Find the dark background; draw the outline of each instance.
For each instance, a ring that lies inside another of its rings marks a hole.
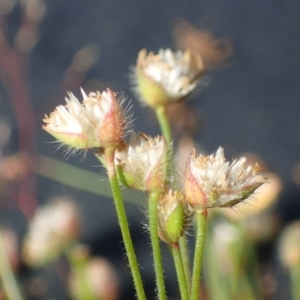
[[[300,144],[300,98],[300,30],[300,5],[298,1],[241,1],[237,0],[223,1],[205,1],[169,0],[153,1],[129,0],[125,1],[77,0],[50,0],[45,2],[46,12],[39,26],[39,39],[27,58],[31,107],[35,117],[37,133],[37,153],[64,160],[64,153],[45,143],[54,140],[41,129],[43,114],[48,114],[59,104],[63,104],[66,93],[71,86],[73,93],[80,96],[79,87],[97,86],[100,90],[109,87],[116,91],[122,91],[134,101],[135,129],[152,135],[159,133],[159,128],[152,119],[153,113],[147,108],[142,108],[135,99],[129,84],[129,68],[134,66],[138,51],[143,48],[157,52],[159,48],[177,49],[172,32],[177,19],[184,19],[199,28],[210,30],[215,36],[228,38],[233,48],[233,53],[227,62],[219,68],[207,72],[202,87],[190,102],[200,110],[204,120],[204,126],[194,136],[207,153],[212,153],[221,145],[228,149],[229,156],[244,152],[253,152],[261,156],[283,180],[285,188],[277,208],[285,221],[300,216],[299,192],[290,179],[291,168],[299,162]],[[84,227],[81,240],[89,243],[95,253],[105,256],[112,261],[122,278],[122,299],[132,299],[131,285],[119,240],[120,236],[111,200],[100,201],[98,196],[76,191],[45,178],[39,176],[37,198],[40,203],[45,203],[50,196],[65,193],[75,195],[83,212]],[[132,205],[127,206],[139,258],[143,267],[142,271],[149,291],[154,290],[147,234],[140,224],[145,218],[140,209]],[[85,74],[66,80],[67,74],[75,54],[87,44],[93,45],[99,59]],[[6,86],[1,84],[0,116],[10,120],[13,130],[9,146],[4,150],[4,154],[18,150],[18,129]],[[9,27],[9,39],[11,44],[20,25],[21,10],[18,4],[5,19]],[[99,165],[91,153],[82,162],[80,156],[68,158],[68,162],[87,169]],[[61,287],[49,289],[44,299],[68,299],[60,292]],[[167,284],[171,294],[176,295],[172,288],[175,277],[171,268],[167,273]],[[15,212],[4,210],[3,219],[10,219]],[[52,284],[60,284],[45,271],[51,279]],[[26,222],[20,217],[16,217],[18,223]],[[172,265],[166,257],[165,264]],[[279,290],[277,299],[281,299]]]

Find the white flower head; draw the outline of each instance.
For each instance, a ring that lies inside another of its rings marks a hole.
[[[245,166],[246,158],[243,157],[233,161],[232,163],[226,162],[224,155],[224,150],[220,147],[215,154],[207,156],[200,154],[196,159],[195,154],[195,150],[189,157],[185,171],[185,187],[186,195],[191,206],[195,208],[212,207],[231,207],[246,199],[260,186],[267,181],[260,173],[261,170],[257,164],[254,167],[250,166]]]
[[[88,95],[82,90],[83,100],[82,104],[78,100],[72,93],[69,93],[69,98],[65,98],[67,103],[65,106],[60,105],[49,116],[45,115],[43,129],[52,135],[58,140],[70,147],[78,149],[87,149],[99,147],[104,147],[111,144],[118,144],[123,140],[126,129],[126,124],[131,123],[126,120],[125,112],[116,98],[116,94],[109,89],[103,92],[93,92]]]
[[[25,237],[23,251],[22,255],[25,262],[29,265],[34,266],[38,266],[46,263],[60,254],[63,249],[78,236],[80,224],[78,211],[74,203],[67,198],[56,198],[54,201],[42,208],[38,209],[33,219],[30,224],[29,231]]]
[[[117,149],[115,156],[115,162],[120,181],[125,185],[140,190],[150,190],[163,188],[165,184],[167,175],[167,168],[166,164],[167,156],[167,144],[163,136],[152,138],[144,134],[138,134],[132,133],[129,144],[124,145],[124,147]]]
[[[139,53],[137,61],[137,65],[135,71],[135,80],[137,85],[136,90],[144,102],[152,107],[162,106],[177,101],[182,100],[193,91],[199,82],[200,78],[204,71],[204,68],[202,60],[199,54],[188,49],[184,52],[181,51],[173,52],[169,49],[163,50],[162,48],[156,56],[152,51],[148,55],[146,49],[142,49]]]

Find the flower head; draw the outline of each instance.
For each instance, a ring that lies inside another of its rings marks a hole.
[[[200,154],[198,158],[195,157],[195,150],[189,157],[185,170],[184,182],[187,201],[190,205],[196,209],[200,209],[210,207],[231,207],[239,203],[247,198],[260,186],[267,181],[266,179],[260,175],[260,169],[258,165],[245,167],[246,158],[243,157],[230,163],[225,161],[224,154],[224,150],[220,147],[215,154],[205,156]]]
[[[165,186],[167,177],[167,162],[166,164],[168,150],[166,140],[161,136],[152,138],[144,134],[132,134],[130,140],[129,144],[123,145],[123,147],[117,149],[115,156],[115,162],[118,175],[120,182],[126,186],[140,190],[145,190],[149,191],[158,190],[163,190]]]
[[[188,49],[185,52],[179,51],[175,53],[169,49],[163,50],[162,48],[156,56],[152,51],[148,55],[146,49],[142,49],[139,53],[135,72],[136,90],[144,102],[148,105],[155,108],[161,106],[177,101],[182,100],[195,89],[204,70],[203,63],[200,55]]]
[[[25,237],[22,255],[24,260],[28,265],[35,266],[43,265],[60,254],[63,249],[76,239],[79,234],[80,220],[78,210],[73,202],[67,198],[56,198],[53,202],[42,208],[38,209],[30,225],[28,233]]]
[[[49,116],[45,115],[43,129],[52,135],[57,139],[68,146],[78,149],[88,149],[98,147],[116,146],[123,140],[126,130],[126,118],[123,110],[114,93],[109,89],[105,92],[90,93],[88,97],[82,89],[83,101],[81,104],[72,93],[69,93],[69,98],[65,98],[67,103],[65,106],[60,105]]]
[[[178,190],[173,190],[169,189],[166,193],[165,192],[159,202],[158,207],[158,215],[159,235],[162,240],[169,244],[177,242],[182,235],[187,224],[188,216],[186,205],[184,201],[184,196],[182,192]]]

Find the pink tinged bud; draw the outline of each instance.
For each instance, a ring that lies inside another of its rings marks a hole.
[[[266,178],[260,175],[260,169],[258,165],[253,166],[244,166],[246,159],[243,157],[230,163],[225,161],[223,149],[220,146],[215,155],[205,156],[200,154],[198,158],[195,157],[195,150],[190,156],[186,164],[184,182],[187,201],[193,208],[198,209],[213,207],[231,207],[241,202],[246,199],[260,186],[266,182]]]
[[[167,164],[168,148],[165,139],[161,136],[154,138],[149,137],[144,134],[132,134],[128,145],[123,145],[116,150],[115,161],[116,168],[119,179],[122,184],[131,188],[147,191],[164,191],[167,178]]]
[[[103,147],[115,147],[122,142],[125,134],[126,124],[126,119],[118,101],[115,94],[109,89],[107,89],[106,97],[109,99],[110,107],[104,117],[102,124],[99,128],[98,137],[100,142]]]
[[[167,243],[170,244],[177,242],[182,235],[186,226],[187,222],[187,216],[188,216],[185,203],[183,202],[184,198],[183,194],[179,191],[175,191],[169,190],[161,199],[158,205],[159,234],[160,238]]]
[[[44,119],[45,124],[42,128],[55,137],[59,141],[68,146],[78,149],[86,149],[104,147],[115,147],[124,137],[126,129],[126,119],[125,114],[114,93],[109,89],[105,92],[90,93],[88,97],[82,89],[83,101],[81,104],[72,93],[69,93],[69,98],[65,98],[67,103],[65,106],[60,105],[48,116],[46,115]]]

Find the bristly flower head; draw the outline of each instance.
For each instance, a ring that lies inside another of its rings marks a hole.
[[[168,149],[166,141],[162,136],[152,138],[143,134],[137,134],[132,133],[129,144],[124,145],[116,150],[115,159],[115,163],[117,172],[120,182],[124,185],[135,189],[147,191],[159,191],[164,190],[167,178],[167,163]]]
[[[45,115],[43,129],[52,135],[58,140],[64,144],[73,148],[80,149],[87,149],[99,147],[115,147],[123,140],[128,123],[126,119],[126,115],[116,97],[116,94],[109,89],[105,92],[92,92],[87,96],[82,89],[83,101],[81,104],[72,93],[69,93],[69,98],[65,98],[67,103],[65,106],[60,105],[49,116]]]
[[[156,56],[152,51],[148,55],[146,49],[142,49],[139,53],[135,70],[135,76],[136,90],[142,101],[153,108],[154,108],[185,99],[196,87],[204,70],[202,59],[198,53],[192,52],[189,48],[185,52],[179,51],[175,53],[169,49],[163,50],[162,48]]]
[[[246,158],[243,157],[230,163],[225,161],[224,154],[224,150],[220,147],[215,154],[207,156],[200,154],[198,158],[195,157],[195,150],[189,157],[186,165],[184,177],[184,184],[187,201],[193,208],[198,209],[213,207],[232,207],[237,204],[246,199],[260,186],[266,182],[266,178],[260,175],[261,170],[257,164],[254,167],[245,165]]]
[[[187,211],[187,205],[184,201],[184,197],[183,193],[179,190],[174,190],[170,189],[164,193],[159,202],[158,207],[158,217],[159,235],[162,240],[169,244],[177,242],[184,232],[187,222],[189,215]]]

